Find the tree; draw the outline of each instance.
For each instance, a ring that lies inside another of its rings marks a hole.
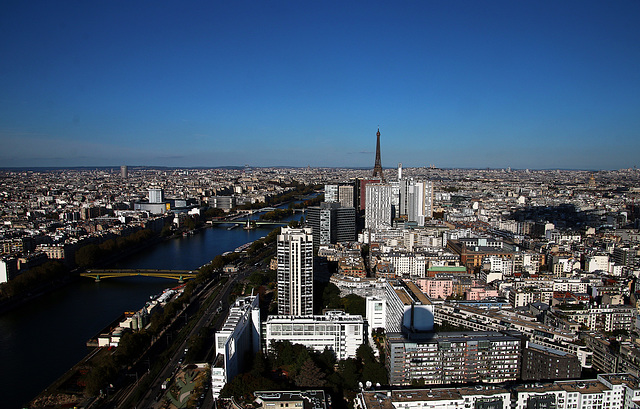
[[[77,265],[83,268],[89,267],[97,262],[100,258],[102,254],[101,250],[99,246],[95,244],[89,244],[82,247],[76,252],[75,259]]]
[[[348,358],[348,359],[340,361],[338,371],[344,381],[343,386],[347,389],[356,390],[359,379],[359,372],[358,364],[356,360],[352,358]]]
[[[117,354],[119,361],[124,365],[131,365],[135,360],[141,356],[144,351],[150,344],[150,336],[145,332],[139,331],[137,332],[128,332],[124,333],[118,345]]]
[[[327,347],[325,347],[322,353],[319,354],[318,358],[318,362],[322,369],[329,373],[333,372],[336,361],[336,357],[334,352]]]
[[[322,294],[322,308],[341,308],[342,306],[339,295],[340,295],[340,291],[338,287],[333,283],[329,283],[325,288]]]
[[[256,271],[257,272],[253,272],[249,277],[248,280],[251,284],[255,286],[259,286],[263,284],[264,283],[266,278],[264,273]]]
[[[362,297],[355,294],[350,294],[340,300],[340,304],[344,307],[345,312],[354,315],[366,316],[366,300]]]
[[[318,367],[313,361],[312,359],[308,358],[302,365],[300,369],[294,379],[296,386],[306,388],[316,388],[323,387],[326,382],[324,378],[326,376]]]
[[[245,373],[235,376],[233,380],[225,385],[221,391],[220,397],[225,398],[232,397],[246,401],[253,400],[253,393],[257,390],[267,390],[276,389],[277,387],[275,383],[267,378],[260,376],[256,376],[251,373]]]
[[[173,229],[172,228],[171,224],[165,224],[160,233],[161,237],[166,237],[172,234]]]
[[[362,370],[360,378],[362,382],[370,381],[374,383],[387,384],[387,374],[385,366],[380,362],[376,358],[373,350],[369,344],[363,344],[356,350],[356,356],[360,361]]]
[[[87,376],[85,390],[88,395],[94,396],[109,383],[113,381],[117,374],[117,368],[112,355],[108,355],[101,358],[93,367],[89,372]]]

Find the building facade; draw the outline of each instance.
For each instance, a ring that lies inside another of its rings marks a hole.
[[[425,226],[425,220],[432,218],[433,214],[433,185],[431,181],[418,181],[411,179],[401,179],[399,187],[399,216],[406,218],[407,221],[417,223],[418,226]]]
[[[581,374],[581,366],[577,356],[566,352],[532,343],[527,343],[527,347],[523,351],[522,367],[521,376],[522,380],[536,380],[573,379],[580,378]]]
[[[520,365],[521,339],[496,332],[470,332],[442,333],[418,333],[406,335],[401,333],[387,333],[386,360],[390,385],[410,385],[414,382],[423,382],[428,385],[475,382],[496,383],[514,381],[519,377]]]
[[[338,360],[350,358],[355,358],[357,348],[365,342],[365,328],[363,316],[352,315],[339,311],[327,311],[325,315],[301,316],[270,316],[266,322],[265,340],[268,351],[272,342],[289,341],[294,344],[300,344],[320,352],[327,348],[333,352]]]
[[[148,191],[148,199],[150,204],[156,204],[163,203],[164,201],[164,193],[163,189],[157,188],[150,188]]]
[[[227,318],[220,331],[215,333],[215,341],[216,357],[212,366],[212,390],[214,398],[218,397],[221,389],[237,375],[246,369],[248,362],[244,362],[246,354],[255,355],[260,349],[261,341],[259,299],[258,295],[238,298],[229,311]]]
[[[391,226],[393,214],[392,213],[392,190],[391,185],[383,183],[370,183],[366,185],[366,195],[365,200],[366,204],[365,211],[365,227],[368,229],[379,229]]]
[[[298,229],[283,227],[277,238],[277,251],[278,267],[277,271],[278,309],[278,314],[283,315],[304,316],[313,314],[313,240],[311,228]]]
[[[307,215],[306,219],[308,224],[312,229],[314,249],[324,245],[355,241],[356,237],[356,212],[354,207],[343,207],[338,203],[322,202],[320,206],[310,207],[307,210]]]

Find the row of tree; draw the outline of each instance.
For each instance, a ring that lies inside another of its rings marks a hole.
[[[8,300],[30,292],[36,291],[39,287],[49,285],[54,282],[63,279],[68,276],[69,272],[62,263],[56,260],[52,260],[41,265],[31,269],[21,274],[7,282],[0,284],[0,300]]]
[[[83,246],[76,251],[75,257],[75,261],[78,266],[82,268],[86,268],[94,265],[104,259],[115,255],[119,253],[140,245],[155,237],[156,233],[149,229],[144,229],[128,235],[109,239],[99,244],[92,243]]]
[[[23,272],[5,283],[0,283],[0,300],[5,301],[37,291],[70,276],[70,269],[58,260],[52,260]],[[75,262],[79,267],[86,268],[94,265],[104,259],[140,245],[156,236],[154,232],[148,229],[143,229],[126,236],[108,239],[100,244],[92,243],[80,247],[75,254]]]
[[[256,203],[237,206],[236,209],[243,210],[258,209],[267,206],[293,201],[298,197],[310,194],[322,187],[319,185],[307,185],[303,183],[293,181],[289,183],[280,183],[279,186],[285,188],[290,187],[294,188],[292,190],[275,195],[266,199],[265,202],[258,202]]]
[[[221,397],[232,397],[249,402],[254,399],[253,393],[257,390],[281,390],[321,388],[329,392],[333,397],[334,407],[340,408],[345,407],[345,399],[352,400],[361,383],[387,384],[387,374],[384,364],[377,360],[370,346],[366,344],[361,345],[357,350],[356,357],[336,362],[335,354],[327,348],[321,352],[315,351],[299,344],[294,344],[289,341],[280,341],[272,343],[266,356],[260,352],[254,356],[247,356],[250,360],[250,370],[237,376],[222,389]]]

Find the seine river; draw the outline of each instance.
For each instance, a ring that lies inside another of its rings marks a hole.
[[[61,289],[41,297],[24,306],[0,316],[0,394],[3,398],[2,408],[21,408],[88,353],[86,342],[125,311],[140,309],[151,296],[175,285],[175,281],[146,277],[131,277],[127,278],[109,279],[97,283],[90,279],[81,279]],[[119,262],[117,268],[196,269],[216,256],[267,235],[274,227],[265,227],[247,231],[240,227],[230,230],[223,226],[203,229],[196,235],[169,240]],[[295,213],[289,220],[300,220],[301,213]]]

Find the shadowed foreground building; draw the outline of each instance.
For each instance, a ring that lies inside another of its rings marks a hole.
[[[253,393],[256,397],[255,401],[261,409],[325,409],[329,407],[323,390],[308,390],[306,391],[257,391]]]
[[[625,373],[598,375],[597,379],[589,380],[559,381],[552,383],[537,383],[510,387],[488,386],[479,385],[472,387],[444,388],[426,388],[418,389],[362,391],[355,397],[354,409],[526,409],[636,409],[640,407],[640,386],[638,377]]]
[[[255,355],[260,349],[261,342],[259,296],[239,297],[230,309],[226,320],[221,329],[215,335],[215,345],[216,357],[212,366],[211,372],[212,391],[214,399],[218,398],[221,389],[237,375],[246,369],[249,363],[245,361],[246,357]]]
[[[581,374],[581,365],[577,356],[567,352],[531,343],[527,343],[527,347],[523,350],[522,372],[521,376],[522,380],[543,380],[566,379],[573,379],[580,378]]]

